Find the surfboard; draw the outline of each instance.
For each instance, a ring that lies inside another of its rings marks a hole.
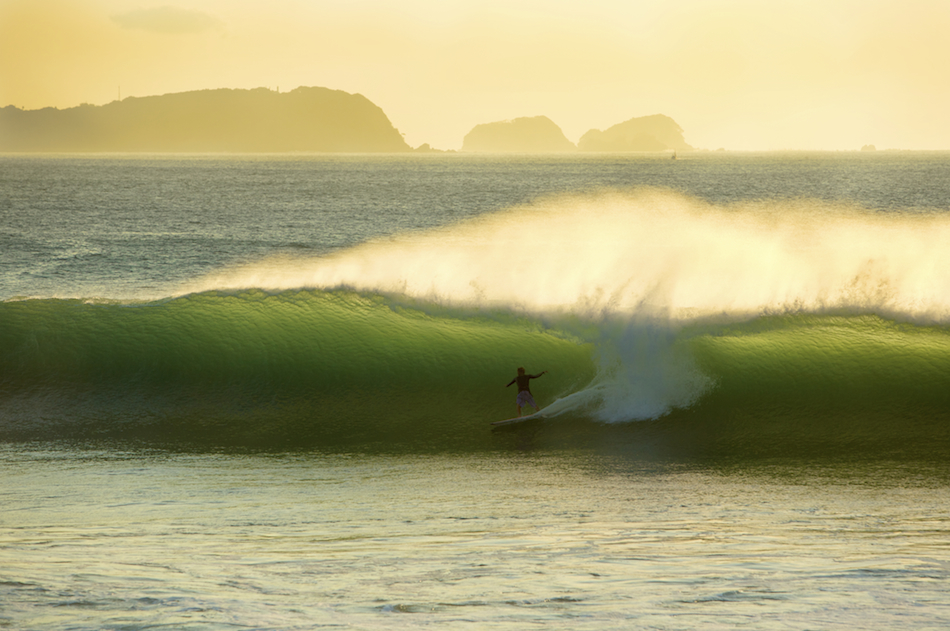
[[[545,416],[542,412],[544,411],[540,411],[533,414],[499,421],[491,422],[491,426],[500,426],[517,423],[538,418],[542,418]]]

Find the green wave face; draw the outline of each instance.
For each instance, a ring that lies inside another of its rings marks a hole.
[[[1,303],[0,440],[117,439],[223,448],[463,451],[503,448],[576,448],[619,449],[653,456],[730,458],[744,455],[908,453],[946,454],[950,439],[950,334],[946,327],[903,324],[868,315],[786,315],[727,324],[698,323],[679,329],[638,319],[529,318],[506,311],[449,308],[378,295],[338,291],[242,292],[226,294],[211,292],[146,304],[100,304],[50,299]],[[514,416],[514,388],[504,388],[519,366],[550,373],[531,383],[537,400],[553,417],[492,433],[488,422]]]
[[[514,416],[514,388],[504,389],[519,365],[550,372],[534,387],[540,404],[547,404],[558,394],[583,386],[595,374],[590,346],[544,330],[539,323],[509,315],[420,308],[378,296],[342,292],[300,291],[277,294],[249,291],[232,294],[204,293],[161,302],[137,305],[97,304],[49,299],[2,303],[0,315],[5,325],[0,333],[3,438],[112,437],[238,445],[312,446],[399,441],[465,446],[470,435],[485,432],[488,421]]]
[[[749,322],[704,330],[693,329],[689,344],[702,371],[715,376],[715,384],[687,422],[698,442],[705,441],[709,452],[757,453],[778,456],[786,454],[822,455],[836,458],[873,453],[912,457],[927,455],[943,459],[950,450],[950,330],[944,326],[923,326],[891,321],[872,315],[811,315],[763,317]]]
[[[697,335],[690,343],[700,365],[718,376],[717,398],[795,400],[795,407],[841,405],[848,408],[873,402],[896,401],[909,408],[948,402],[950,378],[950,333],[946,327],[903,324],[870,315],[836,316],[797,315],[763,318]]]

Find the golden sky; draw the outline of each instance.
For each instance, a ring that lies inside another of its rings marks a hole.
[[[545,114],[574,142],[590,128],[602,129],[633,117],[661,113],[677,120],[691,145],[709,149],[857,149],[869,143],[881,148],[950,150],[950,0],[89,0],[0,0],[0,104],[32,109],[106,103],[121,98],[214,88],[322,86],[362,94],[381,107],[413,147],[426,142],[437,148],[457,149],[474,124]]]

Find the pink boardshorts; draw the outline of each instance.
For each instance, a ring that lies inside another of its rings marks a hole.
[[[520,407],[524,407],[530,405],[531,407],[538,408],[530,392],[528,391],[520,391],[517,396],[517,405]]]

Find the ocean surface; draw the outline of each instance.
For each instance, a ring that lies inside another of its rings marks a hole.
[[[702,153],[687,154],[507,156],[448,154],[394,156],[242,155],[0,155],[0,628],[40,630],[237,629],[945,629],[950,619],[950,153]],[[531,384],[545,417],[495,429],[489,423],[515,415],[515,391],[505,387],[520,366],[545,375]]]

